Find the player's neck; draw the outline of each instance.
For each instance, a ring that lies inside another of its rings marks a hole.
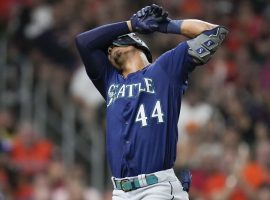
[[[124,64],[123,71],[122,69],[122,74],[125,78],[126,77],[131,73],[133,73],[143,69],[144,68],[148,65],[149,65],[149,63],[144,53],[140,52],[138,52],[133,55],[130,56]]]

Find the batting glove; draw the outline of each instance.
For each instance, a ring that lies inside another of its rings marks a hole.
[[[190,171],[191,170],[182,170],[180,176],[180,181],[182,185],[184,191],[189,192],[190,187],[191,185],[192,179],[192,175]]]
[[[165,20],[168,15],[164,12],[163,11],[162,7],[156,6],[158,5],[152,4],[154,5],[144,7],[131,17],[130,22],[131,20],[132,30],[135,32],[146,34],[152,33],[158,30],[159,28],[159,24]]]

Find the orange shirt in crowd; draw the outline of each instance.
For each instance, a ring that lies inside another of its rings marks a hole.
[[[222,190],[225,189],[226,185],[227,176],[220,172],[218,172],[209,176],[205,182],[205,184],[204,193],[206,198],[209,199],[212,194],[217,193]],[[232,193],[229,198],[229,200],[248,200],[245,195],[241,189],[236,187]]]
[[[12,148],[11,154],[12,160],[15,165],[24,172],[27,173],[33,173],[38,172],[44,169],[47,165],[52,155],[53,147],[53,145],[47,140],[39,140],[30,146],[25,146],[18,138],[14,143],[13,150]]]
[[[243,171],[243,175],[248,184],[254,188],[255,189],[259,187],[262,184],[268,180],[269,180],[269,175],[258,163],[254,162],[247,164]]]

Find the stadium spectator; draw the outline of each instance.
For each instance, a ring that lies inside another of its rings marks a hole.
[[[49,163],[53,153],[53,144],[49,141],[40,137],[38,132],[35,131],[30,123],[23,123],[19,128],[17,137],[15,139],[13,147],[11,153],[11,159],[13,167],[14,167],[23,173],[28,174],[35,174],[39,172],[44,171],[47,167]]]

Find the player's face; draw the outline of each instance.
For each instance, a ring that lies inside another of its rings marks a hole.
[[[108,48],[108,58],[112,64],[113,65],[119,70],[123,70],[123,66],[126,61],[131,53],[137,50],[134,46],[119,47],[115,46],[112,46]]]

